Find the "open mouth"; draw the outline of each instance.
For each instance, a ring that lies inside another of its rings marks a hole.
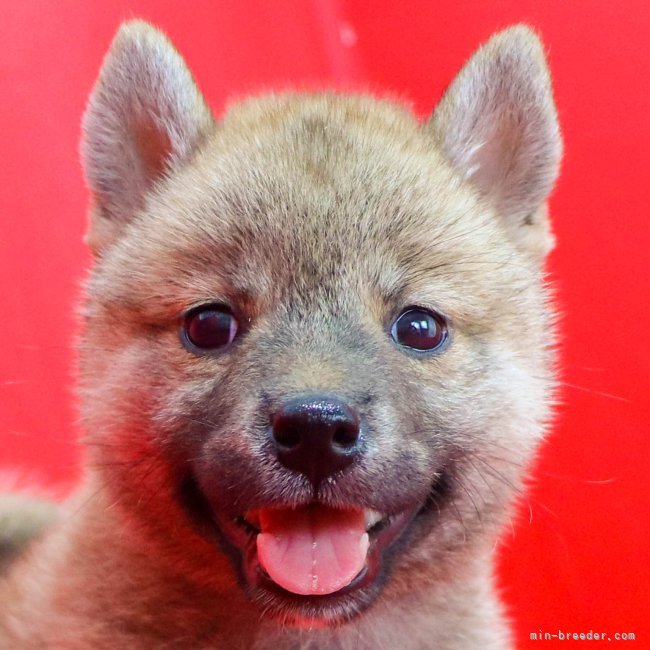
[[[314,622],[321,620],[328,622],[350,618],[370,604],[385,581],[386,565],[397,540],[404,537],[411,524],[422,515],[438,511],[442,497],[449,488],[448,475],[443,471],[434,482],[428,498],[398,512],[389,514],[352,505],[332,507],[316,501],[297,507],[262,507],[234,517],[215,511],[210,507],[193,478],[186,477],[181,488],[181,498],[195,521],[200,517],[203,530],[209,529],[218,536],[232,556],[246,589],[254,599],[263,602],[267,611],[278,610],[287,621],[287,610],[293,610],[295,620]]]
[[[400,534],[415,513],[412,509],[393,516],[388,516],[373,510],[348,508],[332,508],[316,502],[296,509],[263,509],[236,519],[234,523],[247,535],[246,554],[247,573],[251,582],[277,591],[277,587],[291,594],[302,596],[324,596],[343,592],[348,593],[373,581],[378,571],[383,550]]]

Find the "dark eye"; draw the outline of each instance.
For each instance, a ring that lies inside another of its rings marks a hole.
[[[448,328],[445,318],[434,312],[421,308],[408,308],[400,314],[391,327],[390,333],[394,341],[401,346],[418,351],[434,351],[440,349],[448,339]]]
[[[186,314],[183,324],[184,339],[193,346],[202,350],[213,350],[229,345],[234,339],[238,330],[238,325],[237,321],[228,308],[220,305],[203,305],[193,309]]]

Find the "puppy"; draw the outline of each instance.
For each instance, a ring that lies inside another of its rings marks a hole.
[[[122,25],[104,62],[83,120],[83,162],[92,200],[88,241],[96,262],[87,282],[79,378],[87,467],[85,482],[55,522],[11,564],[0,587],[2,647],[72,649],[105,648],[413,648],[502,650],[513,646],[492,576],[495,544],[522,484],[524,469],[544,435],[553,399],[554,320],[542,267],[552,242],[545,206],[559,169],[561,141],[543,49],[534,33],[520,25],[495,35],[470,58],[429,119],[421,124],[401,105],[360,95],[282,93],[246,100],[215,121],[179,54],[160,32],[138,20]]]

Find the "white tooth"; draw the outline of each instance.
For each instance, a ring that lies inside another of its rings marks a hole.
[[[372,527],[386,517],[380,512],[374,510],[366,509],[364,515],[365,513],[365,520],[366,530]]]

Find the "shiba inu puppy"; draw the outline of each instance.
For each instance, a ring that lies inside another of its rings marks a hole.
[[[83,163],[93,199],[88,239],[96,260],[87,285],[80,362],[81,408],[87,454],[86,482],[61,515],[8,569],[0,590],[0,640],[5,648],[367,648],[504,649],[512,645],[491,574],[496,541],[549,419],[553,388],[553,316],[544,282],[544,258],[552,243],[545,204],[558,172],[561,142],[543,49],[534,33],[520,25],[497,34],[473,55],[424,124],[399,105],[365,96],[287,93],[246,100],[215,121],[180,56],[162,34],[141,21],[122,25],[103,65],[84,118]]]

